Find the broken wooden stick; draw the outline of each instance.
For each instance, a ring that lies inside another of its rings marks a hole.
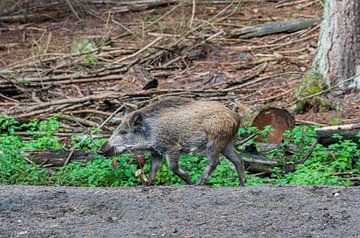
[[[357,124],[352,124],[333,126],[328,126],[319,128],[315,130],[317,135],[318,142],[321,144],[326,145],[337,143],[339,140],[338,138],[334,137],[335,134],[339,135],[345,140],[351,140],[355,142],[359,143],[360,139],[357,135],[359,135],[360,133],[360,123],[355,123]]]
[[[285,32],[293,32],[305,29],[312,26],[317,23],[321,20],[318,18],[306,19],[302,18],[300,19],[271,22],[253,26],[251,26],[239,29],[232,30],[231,32],[227,34],[227,37],[232,38],[238,38],[245,39],[273,34]]]

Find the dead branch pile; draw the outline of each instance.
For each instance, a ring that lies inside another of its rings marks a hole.
[[[0,47],[0,64],[4,65],[0,70],[0,113],[9,115],[21,121],[58,115],[64,126],[63,134],[84,130],[79,125],[86,127],[100,127],[104,131],[111,131],[119,121],[122,112],[128,108],[138,108],[166,96],[176,96],[220,100],[232,107],[237,107],[241,102],[250,105],[281,101],[287,104],[291,103],[295,86],[301,78],[303,73],[311,62],[319,27],[317,14],[288,19],[287,13],[282,15],[284,6],[274,6],[274,1],[261,1],[263,9],[256,8],[259,1],[250,1],[242,6],[239,2],[215,1],[198,1],[191,3],[180,1],[101,1],[97,0],[45,1],[14,1],[8,0],[2,4],[2,17],[20,16],[25,8],[27,14],[34,13],[39,16],[40,12],[63,12],[59,9],[68,9],[73,18],[65,18],[58,24],[64,24],[68,21],[73,21],[64,32],[57,36],[58,28],[47,30],[50,26],[45,23],[36,28],[28,18],[29,23],[17,25],[4,24],[0,31],[6,33],[19,32],[27,41],[13,43],[14,37],[8,37]],[[69,41],[59,50],[53,40],[69,32],[76,34],[78,30],[80,36],[75,40]],[[79,9],[90,5],[98,7],[97,14],[87,18],[82,16]],[[273,7],[277,17],[262,18],[260,13],[251,18],[255,10],[259,11]],[[96,23],[103,27],[99,34],[93,35],[81,30],[90,21],[89,32]],[[10,60],[15,51],[27,52],[27,56],[19,60]],[[315,2],[311,0],[293,4],[298,7],[308,7]],[[135,11],[138,17],[127,23],[124,21]],[[182,29],[174,29],[167,21],[175,21]],[[139,21],[151,15],[157,16],[147,22]],[[249,39],[238,39],[245,36]],[[5,18],[0,22],[7,22]],[[81,22],[78,27],[79,17]]]
[[[167,1],[157,0],[151,0],[147,1],[139,0],[84,0],[27,0],[23,1],[9,0],[4,0],[0,8],[0,22],[13,22],[36,21],[42,21],[54,18],[64,17],[72,14],[79,20],[82,15],[90,15],[97,16],[99,15],[98,10],[111,8],[115,12],[121,13],[133,11],[141,11],[160,7],[169,6],[177,2],[172,0]]]

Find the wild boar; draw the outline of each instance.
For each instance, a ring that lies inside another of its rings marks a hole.
[[[240,116],[220,103],[213,101],[196,101],[189,99],[171,97],[125,115],[121,123],[107,142],[102,145],[98,153],[108,157],[120,154],[126,152],[132,152],[142,150],[148,150],[152,152],[152,161],[148,184],[153,184],[155,179],[157,170],[161,162],[162,156],[166,157],[170,169],[183,180],[188,184],[192,183],[191,178],[188,173],[182,170],[179,165],[179,153],[205,152],[208,157],[207,165],[196,185],[204,185],[210,175],[215,169],[219,163],[219,155],[221,153],[234,164],[239,178],[239,182],[240,186],[244,186],[245,180],[244,165],[237,155],[233,143],[240,124]]]

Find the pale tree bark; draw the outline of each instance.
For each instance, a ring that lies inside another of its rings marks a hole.
[[[355,88],[360,89],[360,0],[326,0],[324,8],[323,22],[322,22],[318,44],[318,50],[313,65],[313,69],[322,75],[327,85],[332,86],[340,83],[340,89],[345,90],[351,88]],[[350,78],[354,78],[351,80],[346,80]]]

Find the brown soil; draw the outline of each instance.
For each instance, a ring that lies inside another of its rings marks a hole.
[[[0,186],[0,237],[105,237],[251,237],[360,237],[360,205],[359,200],[360,188],[301,186],[288,186],[258,186],[242,188],[217,188],[186,186],[172,187],[102,188],[43,187],[19,186]]]

